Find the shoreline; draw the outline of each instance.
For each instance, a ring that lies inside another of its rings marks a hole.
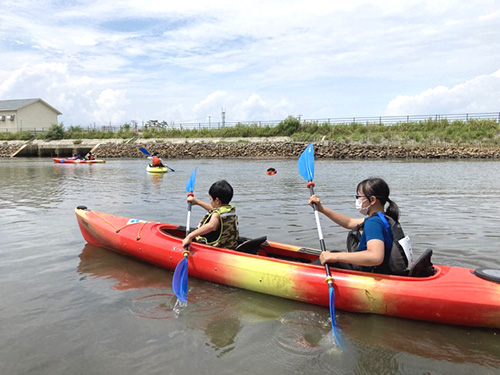
[[[294,142],[289,137],[261,138],[253,138],[194,138],[162,139],[141,139],[119,140],[114,139],[72,140],[68,139],[48,142],[39,140],[29,141],[7,141],[0,145],[0,157],[24,156],[45,157],[68,156],[73,153],[85,154],[91,150],[97,158],[105,159],[122,158],[141,158],[145,155],[138,149],[143,146],[150,152],[157,152],[166,159],[201,158],[218,158],[223,157],[246,158],[279,158],[298,157],[310,142]],[[314,143],[316,158],[321,159],[469,159],[495,159],[500,158],[500,146],[421,145],[395,145],[344,143],[329,141],[319,141]]]

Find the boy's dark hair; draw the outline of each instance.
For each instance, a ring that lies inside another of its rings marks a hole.
[[[209,195],[214,199],[219,198],[222,204],[229,204],[233,196],[233,189],[231,185],[225,180],[221,180],[212,184],[212,185],[209,190]]]

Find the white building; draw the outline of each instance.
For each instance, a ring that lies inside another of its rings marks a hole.
[[[3,100],[0,100],[0,132],[11,132],[32,131],[36,132],[47,131],[52,124],[58,124],[58,115],[61,115],[62,113],[39,98],[37,99]]]

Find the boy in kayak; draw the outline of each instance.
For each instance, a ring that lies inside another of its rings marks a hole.
[[[147,158],[152,160],[151,164],[149,165],[152,167],[165,167],[165,166],[162,160],[159,156],[158,152],[154,152],[153,156],[148,156]]]
[[[187,235],[183,242],[184,247],[190,244],[193,240],[213,246],[235,249],[238,244],[239,233],[238,228],[238,219],[235,211],[235,207],[229,204],[233,196],[233,188],[227,181],[223,180],[213,183],[209,190],[209,196],[210,202],[207,203],[190,196],[186,199],[194,205],[198,205],[208,211],[208,212],[201,221],[197,229]]]
[[[322,264],[329,263],[334,267],[388,274],[404,274],[410,262],[403,248],[395,245],[393,229],[399,227],[400,231],[399,236],[404,235],[398,223],[399,211],[397,204],[389,198],[390,190],[386,182],[380,178],[371,178],[362,181],[357,185],[356,200],[356,210],[366,217],[358,219],[349,217],[323,206],[319,198],[315,195],[310,196],[309,205],[316,204],[317,210],[339,225],[351,231],[350,235],[355,231],[361,232],[356,248],[352,248],[347,251],[321,252],[319,259]],[[386,203],[388,203],[388,208],[384,210]],[[398,241],[403,238],[396,238]]]
[[[87,156],[87,160],[95,160],[95,158],[91,151],[89,151]]]

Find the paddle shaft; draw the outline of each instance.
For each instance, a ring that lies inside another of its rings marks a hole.
[[[190,231],[190,227],[191,211],[192,204],[188,200],[187,204],[188,210],[187,215],[186,232],[186,236],[188,235]]]
[[[317,205],[313,202],[313,207],[316,223],[319,238],[320,246],[321,251],[326,251],[326,248],[324,240],[320,222],[319,218],[319,214],[317,209]],[[326,262],[324,266],[326,273],[328,277],[331,277],[331,274],[329,266]],[[314,188],[311,183],[309,187],[311,197],[313,194],[314,196]],[[329,285],[333,285],[330,279],[328,282]]]

